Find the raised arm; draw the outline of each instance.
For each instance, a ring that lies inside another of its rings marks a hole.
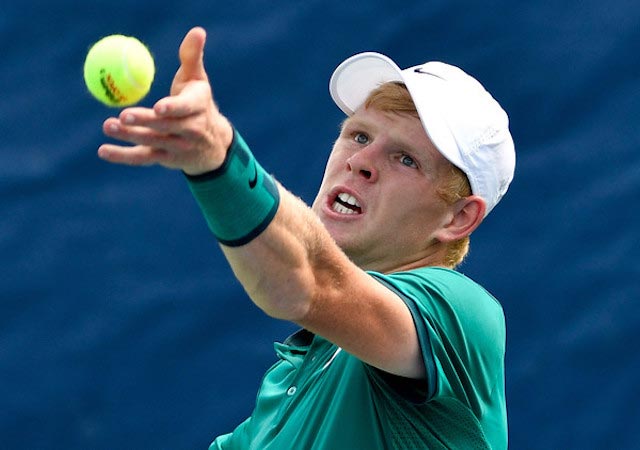
[[[365,362],[388,372],[408,377],[424,377],[424,367],[412,316],[402,300],[352,263],[337,245],[313,212],[299,199],[278,184],[280,202],[276,214],[264,231],[244,245],[233,247],[222,245],[222,249],[237,277],[254,303],[271,316],[294,322],[324,337]],[[103,127],[106,135],[135,144],[131,146],[107,144],[100,146],[99,156],[109,162],[134,165],[158,164],[181,170],[190,175],[199,175],[220,168],[233,139],[233,128],[216,106],[203,64],[205,33],[202,28],[193,28],[186,36],[180,48],[181,65],[174,79],[170,96],[160,100],[151,109],[136,107],[123,110],[119,117],[107,119]]]

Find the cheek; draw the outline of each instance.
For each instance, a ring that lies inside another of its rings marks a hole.
[[[317,195],[312,205],[313,208],[319,207],[328,191],[331,187],[332,183],[332,179],[338,172],[336,161],[333,152],[329,158],[326,164],[320,186],[318,190]]]
[[[411,230],[417,230],[420,232],[432,230],[435,224],[439,223],[442,216],[445,213],[444,202],[432,192],[404,190],[396,193],[388,199],[386,216],[395,218],[394,222],[400,227],[406,227]]]
[[[338,148],[334,146],[325,166],[325,174],[335,172],[343,168],[346,160],[343,152],[338,149]]]
[[[333,178],[343,172],[344,166],[346,163],[343,157],[342,157],[334,151],[329,157],[325,166],[324,172],[321,184],[321,190],[325,187],[327,183],[331,182],[332,178]]]

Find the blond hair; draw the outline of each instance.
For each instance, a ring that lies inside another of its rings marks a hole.
[[[381,85],[370,93],[365,102],[365,107],[372,107],[382,111],[408,114],[419,119],[418,113],[414,103],[405,85],[399,82],[389,82]],[[440,181],[437,192],[447,204],[452,204],[464,197],[471,195],[471,188],[467,176],[456,166],[450,163],[450,170]],[[469,250],[471,238],[467,237],[448,243],[443,263],[447,267],[453,268],[462,263]]]

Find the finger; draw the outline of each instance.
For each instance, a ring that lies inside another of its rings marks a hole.
[[[98,156],[102,159],[109,162],[114,163],[135,166],[146,166],[161,162],[164,158],[164,151],[149,146],[139,145],[129,147],[110,144],[102,144],[98,150]]]
[[[167,97],[159,100],[153,109],[134,107],[123,110],[117,118],[106,119],[104,126],[106,134],[120,139],[121,135],[113,135],[128,127],[147,127],[159,132],[169,134],[183,134],[185,123],[183,119],[193,117],[201,113],[206,113],[207,106],[212,107],[212,101],[209,96],[210,88],[207,82],[194,82],[193,86],[186,88],[180,95]]]
[[[111,136],[113,133],[117,133],[125,131],[135,131],[135,127],[145,127],[164,134],[178,134],[181,128],[181,124],[172,117],[160,117],[153,109],[131,108],[122,111],[117,119],[108,119],[105,123],[105,133]]]
[[[130,107],[121,111],[118,117],[111,117],[105,120],[103,124],[103,132],[109,136],[118,137],[112,134],[121,131],[121,128],[134,125],[147,125],[158,119],[153,109],[138,107]]]
[[[149,108],[139,108],[135,107],[125,109],[119,114],[118,119],[122,125],[127,126],[139,125],[150,126],[157,121],[161,121],[162,119],[158,117],[155,111]]]
[[[199,27],[195,27],[189,31],[181,43],[179,51],[179,56],[181,64],[174,78],[171,89],[171,95],[177,95],[188,81],[197,80],[209,81],[204,66],[204,47],[206,39],[206,33],[204,29]]]
[[[139,145],[149,146],[171,151],[180,150],[184,148],[186,144],[180,136],[166,131],[159,131],[149,126],[133,125],[123,124],[121,120],[114,118],[108,118],[103,125],[103,132],[109,137]],[[163,125],[162,128],[169,129],[170,125]],[[158,121],[155,121],[153,125],[158,126]]]
[[[184,69],[184,76],[188,79],[208,80],[204,67],[204,48],[206,40],[206,31],[200,27],[195,27],[188,32],[180,46],[179,55],[181,65]]]
[[[142,127],[128,124],[118,118],[108,118],[103,124],[103,130],[104,134],[110,137],[121,140],[138,143],[136,139],[141,137],[145,134],[149,134],[156,131],[146,127]],[[127,121],[134,123],[130,119],[131,116],[125,116]]]
[[[204,81],[194,81],[186,84],[179,94],[163,98],[156,103],[153,108],[156,114],[161,117],[168,118],[182,118],[203,112],[207,108],[211,106],[212,98],[211,88],[208,82]]]

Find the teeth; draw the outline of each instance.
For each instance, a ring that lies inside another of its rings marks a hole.
[[[343,214],[356,214],[357,212],[344,206],[337,202],[333,202],[332,209],[337,212]]]
[[[341,193],[337,196],[342,202],[347,203],[351,205],[356,207],[360,207],[359,203],[357,202],[356,198],[346,193]]]
[[[333,202],[332,209],[336,212],[343,214],[358,214],[361,207],[359,203],[354,196],[343,192],[338,195],[336,201]]]

